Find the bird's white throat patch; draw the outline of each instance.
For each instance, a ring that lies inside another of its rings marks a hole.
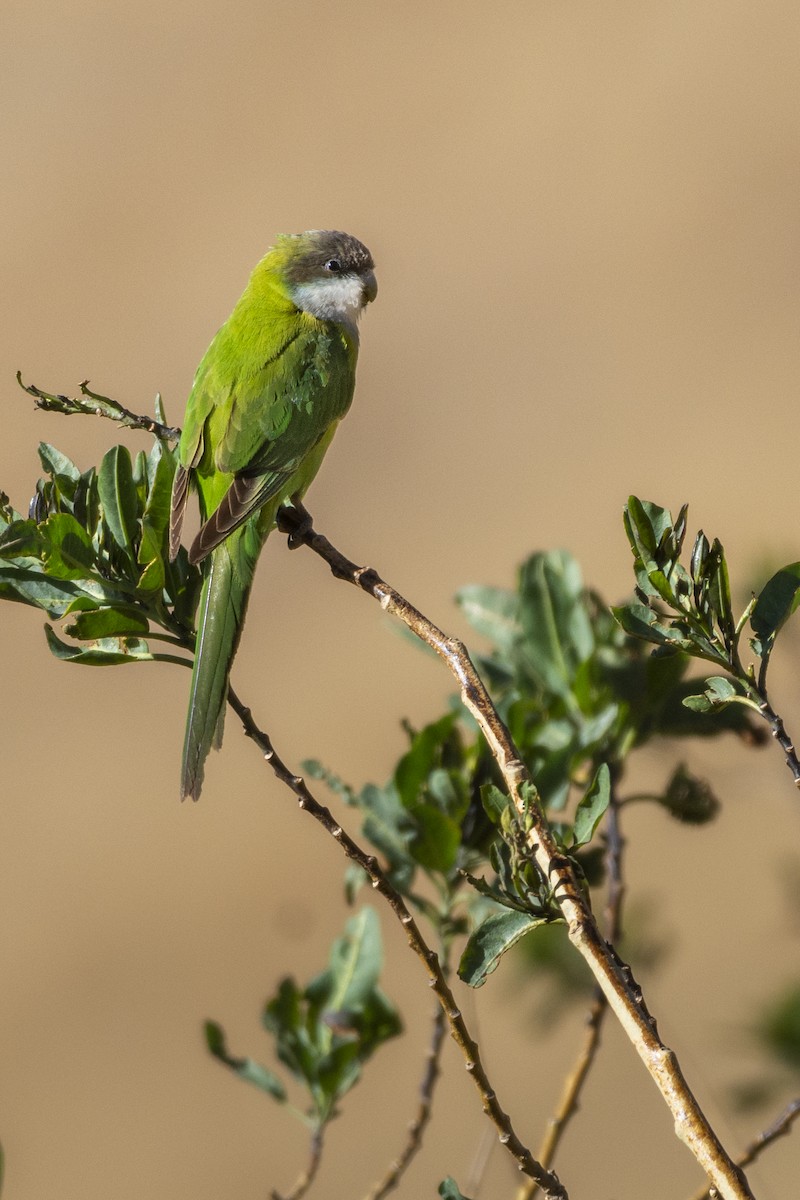
[[[331,320],[346,325],[355,330],[357,319],[365,304],[364,287],[362,279],[354,273],[346,273],[336,276],[323,278],[294,285],[291,292],[293,302],[303,311],[321,320]]]

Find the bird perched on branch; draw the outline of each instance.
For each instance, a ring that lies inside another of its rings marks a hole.
[[[206,564],[198,611],[196,646],[182,764],[181,796],[200,797],[205,760],[211,746],[221,742],[230,669],[238,644],[258,556],[281,505],[301,499],[315,476],[340,420],[347,412],[353,396],[358,348],[358,317],[377,292],[372,256],[360,240],[339,231],[315,231],[281,236],[257,266],[230,317],[215,336],[197,370],[185,414],[172,497],[169,556],[177,556],[188,495],[193,486],[198,490],[202,525],[189,551],[190,562]]]

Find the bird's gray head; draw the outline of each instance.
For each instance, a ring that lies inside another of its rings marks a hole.
[[[366,304],[375,299],[377,290],[373,259],[367,248],[353,236],[339,231],[312,230],[296,235],[287,235],[279,239],[273,251],[281,260],[280,270],[291,298],[298,308],[321,320],[331,320],[345,325],[355,332],[356,322]]]

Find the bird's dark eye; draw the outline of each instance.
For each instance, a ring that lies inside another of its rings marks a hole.
[[[332,273],[339,273],[342,269],[342,265],[339,259],[333,258],[326,261],[324,265],[324,269]]]

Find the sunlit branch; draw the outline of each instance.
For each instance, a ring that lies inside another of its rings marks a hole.
[[[578,1110],[581,1092],[592,1067],[599,1048],[602,1028],[609,1007],[604,994],[596,985],[586,1019],[584,1039],[574,1065],[565,1081],[559,1103],[548,1124],[548,1128],[537,1155],[540,1162],[549,1168],[554,1161],[556,1152],[568,1124]],[[606,848],[605,857],[607,884],[605,919],[608,941],[613,944],[619,941],[621,930],[622,906],[625,890],[622,873],[624,841],[620,828],[620,805],[612,775],[612,792],[606,819]],[[522,1186],[517,1200],[532,1200],[538,1190],[536,1182]]]
[[[607,999],[662,1094],[674,1118],[676,1134],[686,1144],[724,1200],[752,1200],[752,1193],[744,1175],[726,1152],[685,1081],[675,1053],[662,1042],[631,971],[601,935],[568,859],[559,849],[540,804],[530,774],[474,666],[463,643],[445,633],[371,569],[350,561],[313,527],[311,517],[299,503],[281,510],[278,525],[290,536],[290,545],[306,545],[327,563],[335,577],[358,587],[378,602],[382,609],[400,620],[443,659],[459,684],[462,702],[477,721],[503,777],[512,803],[521,817],[532,819],[529,848],[543,877],[549,880],[566,922],[570,940],[585,959]]]
[[[737,1160],[738,1165],[742,1167],[748,1166],[758,1158],[763,1151],[781,1136],[788,1134],[793,1124],[800,1116],[800,1097],[793,1100],[773,1123],[756,1138]],[[708,1200],[713,1194],[707,1187],[703,1187],[692,1196],[690,1200]]]

